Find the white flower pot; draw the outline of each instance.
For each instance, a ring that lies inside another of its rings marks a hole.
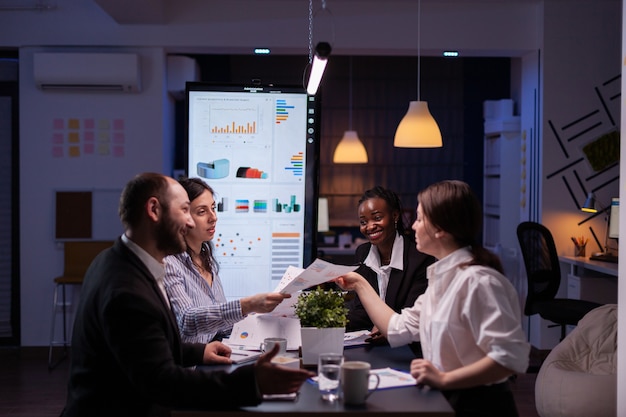
[[[302,360],[302,365],[316,365],[318,361],[318,357],[320,353],[338,353],[343,354],[345,328],[325,328],[301,327],[301,334]]]

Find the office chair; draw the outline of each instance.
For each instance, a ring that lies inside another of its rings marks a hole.
[[[52,371],[67,355],[67,349],[70,344],[68,332],[69,325],[67,321],[68,309],[71,304],[66,298],[66,286],[78,286],[82,285],[84,274],[94,258],[98,254],[103,250],[113,245],[113,241],[69,241],[64,243],[64,270],[63,275],[54,278],[55,290],[54,288],[50,336],[48,362],[48,368]],[[55,334],[56,316],[60,309],[62,319],[62,340],[55,340]],[[62,356],[53,362],[53,346],[63,346],[63,352]],[[59,300],[59,290],[61,290],[61,300]]]
[[[519,224],[517,228],[517,235],[522,254],[527,276],[528,289],[523,313],[528,316],[538,314],[544,319],[556,323],[548,327],[561,326],[561,341],[565,338],[567,325],[577,325],[578,321],[587,313],[602,304],[589,301],[563,298],[555,298],[560,286],[561,278],[560,266],[555,244],[551,232],[544,226],[538,223],[527,221]]]

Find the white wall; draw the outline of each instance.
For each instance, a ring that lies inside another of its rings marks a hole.
[[[527,173],[525,186],[528,192],[526,212],[529,219],[540,222],[550,229],[554,237],[559,255],[574,255],[570,236],[587,236],[590,240],[587,250],[594,253],[599,250],[589,230],[591,225],[600,241],[604,242],[605,230],[604,215],[579,225],[587,216],[579,210],[588,191],[596,190],[599,200],[608,206],[611,197],[618,195],[619,165],[604,172],[596,174],[583,156],[582,147],[610,130],[619,129],[620,119],[620,65],[621,5],[617,2],[593,2],[579,1],[560,1],[545,2],[543,9],[543,47],[540,52],[539,68],[540,80],[537,96],[538,104],[534,127],[529,123],[531,106],[524,105],[523,120],[523,135],[537,135],[541,144],[538,150],[529,145],[526,150]],[[537,317],[531,317],[531,341],[536,348],[549,349],[559,342],[559,329],[547,327],[549,323]],[[558,296],[566,297],[566,285],[563,281]],[[535,171],[532,166],[535,160],[540,164]],[[606,37],[598,38],[597,33],[605,33]],[[534,188],[538,197],[533,197]]]
[[[603,243],[605,228],[603,215],[593,222],[576,225],[587,217],[579,209],[586,196],[586,192],[599,188],[596,194],[602,204],[608,206],[610,198],[617,195],[619,170],[617,166],[606,172],[596,175],[586,160],[576,163],[583,156],[582,147],[610,130],[619,129],[620,117],[620,65],[621,5],[617,2],[599,2],[569,1],[567,8],[559,7],[558,2],[546,2],[544,10],[545,27],[544,46],[542,53],[542,95],[543,156],[542,222],[553,232],[559,255],[573,255],[573,245],[569,237],[582,235],[591,238],[587,250],[595,252],[599,250],[589,230],[590,224]],[[598,38],[597,33],[605,33],[606,37]],[[567,182],[575,198],[568,192]],[[603,184],[615,180],[604,187]]]
[[[22,346],[47,345],[49,336],[53,278],[63,271],[63,246],[54,240],[55,190],[95,191],[108,190],[118,193],[131,177],[143,171],[150,171],[171,173],[172,163],[168,144],[172,143],[171,115],[164,83],[165,75],[165,54],[161,48],[135,48],[113,49],[135,52],[140,55],[143,90],[140,94],[79,92],[56,92],[39,90],[35,86],[33,76],[33,53],[39,51],[61,51],[69,48],[54,48],[26,47],[20,49],[20,185],[21,312]],[[55,123],[66,123],[73,118],[80,124],[80,155],[71,157],[67,152],[68,129],[55,129]],[[85,151],[82,125],[86,119],[95,122],[95,151],[91,153]],[[107,199],[113,216],[106,219],[94,219],[95,223],[113,220],[117,211],[116,199]],[[114,123],[122,124],[115,138],[111,135],[108,140],[99,133],[113,132]],[[112,233],[114,237],[122,230],[119,222],[112,221]],[[60,156],[56,150],[64,151]],[[57,329],[61,329],[60,320]]]

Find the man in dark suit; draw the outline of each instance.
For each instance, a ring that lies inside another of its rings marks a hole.
[[[178,182],[161,174],[145,173],[137,176],[127,184],[121,195],[119,213],[126,230],[114,245],[97,256],[87,271],[76,316],[72,342],[72,355],[67,402],[62,416],[155,416],[168,415],[171,408],[191,408],[218,409],[255,405],[261,402],[263,394],[294,393],[311,374],[303,370],[296,370],[271,364],[270,360],[277,352],[277,348],[262,356],[255,364],[240,367],[229,373],[222,371],[207,372],[190,366],[210,363],[229,364],[230,349],[218,341],[208,344],[186,344],[181,342],[178,329],[163,289],[164,267],[162,261],[165,256],[182,252],[185,248],[185,235],[194,224],[189,212],[189,198]]]

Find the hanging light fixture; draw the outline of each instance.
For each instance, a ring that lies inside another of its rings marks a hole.
[[[443,146],[441,133],[437,124],[429,111],[427,102],[420,100],[420,47],[421,17],[421,0],[418,0],[418,47],[417,68],[418,72],[417,77],[417,101],[410,102],[408,111],[401,121],[395,133],[394,142],[394,147],[423,148],[441,147]]]
[[[333,160],[334,163],[368,163],[368,157],[367,152],[363,144],[358,137],[357,132],[352,129],[352,57],[350,57],[349,72],[349,130],[345,131],[344,135],[334,151]]]
[[[310,95],[315,95],[317,91],[326,67],[332,48],[328,42],[319,42],[316,47],[308,82],[307,87],[307,93]]]
[[[314,95],[316,94],[322,79],[332,48],[329,42],[318,42],[315,48],[315,53],[313,53],[313,9],[312,0],[309,0],[309,28],[308,40],[309,42],[309,62],[307,67],[310,71],[308,77],[306,90],[309,95]],[[322,11],[328,13],[331,17],[330,10],[326,8],[326,1],[322,0]],[[306,77],[307,72],[305,68],[305,74],[303,78]]]

